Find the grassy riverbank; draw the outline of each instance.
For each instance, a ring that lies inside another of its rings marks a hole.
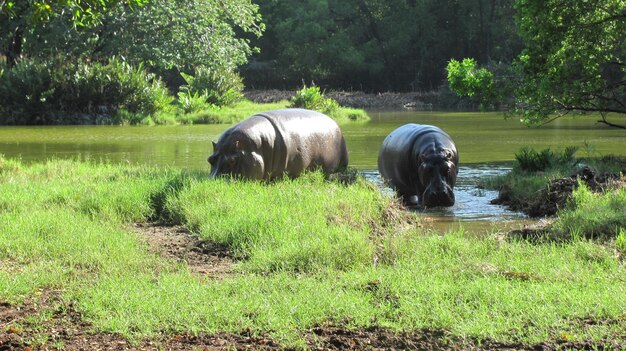
[[[626,329],[625,266],[614,253],[615,245],[584,240],[540,244],[503,239],[500,232],[480,239],[462,232],[432,233],[421,226],[418,215],[401,210],[369,182],[361,180],[349,185],[327,180],[315,173],[299,179],[267,184],[207,180],[207,173],[128,166],[60,161],[26,165],[14,160],[0,159],[0,302],[16,308],[55,294],[54,303],[2,324],[0,339],[15,334],[23,346],[60,345],[70,341],[48,331],[44,326],[70,313],[74,323],[88,322],[95,335],[117,333],[141,343],[144,337],[161,340],[181,334],[210,335],[223,333],[262,335],[283,346],[314,347],[308,337],[317,326],[334,325],[350,330],[376,327],[394,332],[441,331],[446,343],[476,346],[489,339],[514,345],[571,342],[624,346]],[[233,263],[217,276],[194,272],[187,263],[156,254],[133,223],[155,223],[179,224],[208,244],[223,248]]]
[[[156,123],[161,124],[209,124],[216,123],[220,124],[227,123],[237,123],[257,113],[278,109],[282,109],[290,107],[290,102],[286,100],[270,103],[259,103],[250,101],[245,99],[232,106],[215,107],[187,114],[164,114],[156,117]],[[361,121],[369,119],[366,112],[361,109],[337,106],[334,110],[326,114],[339,123],[353,121]]]

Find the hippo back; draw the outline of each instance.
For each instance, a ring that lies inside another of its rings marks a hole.
[[[348,154],[344,138],[337,123],[329,117],[319,112],[303,109],[283,109],[260,113],[254,116],[264,117],[272,124],[276,132],[276,137],[272,165],[273,173],[280,173],[287,172],[290,176],[295,177],[304,170],[309,170],[321,167],[327,174],[348,166]]]

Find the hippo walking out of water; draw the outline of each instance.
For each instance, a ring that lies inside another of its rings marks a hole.
[[[319,112],[303,109],[282,109],[257,114],[227,129],[213,145],[214,153],[207,159],[211,165],[211,177],[230,175],[237,178],[263,180],[272,180],[286,175],[293,178],[299,176],[303,171],[321,168],[326,175],[346,168],[348,164],[348,153],[342,133],[336,122],[329,117]]]
[[[449,135],[436,126],[413,124],[406,124],[391,132],[384,140],[378,156],[378,168],[381,175],[403,200],[405,204],[419,204],[426,207],[447,206],[452,206],[455,202],[453,190],[458,172],[458,155],[456,147]]]

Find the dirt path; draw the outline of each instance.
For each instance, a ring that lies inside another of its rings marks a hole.
[[[150,250],[165,257],[185,262],[193,273],[214,278],[222,278],[230,273],[233,265],[233,260],[232,255],[228,248],[199,238],[191,234],[182,226],[166,226],[154,224],[136,224],[135,228],[146,241]]]

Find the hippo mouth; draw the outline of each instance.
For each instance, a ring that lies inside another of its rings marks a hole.
[[[426,189],[423,194],[422,199],[422,205],[426,207],[449,207],[455,205],[455,197],[452,188],[446,183],[442,190],[436,191],[431,190],[433,189]]]

